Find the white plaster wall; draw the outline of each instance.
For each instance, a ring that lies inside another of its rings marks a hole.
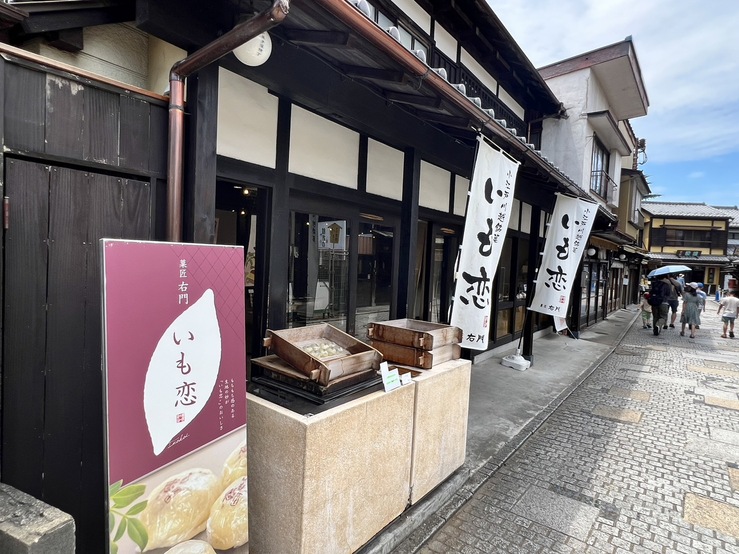
[[[501,87],[500,86],[498,93],[499,99],[521,119],[525,119],[525,111],[523,107],[517,102],[513,98],[510,94]]]
[[[520,201],[514,198],[511,210],[511,215],[508,224],[508,228],[511,229],[518,230],[520,221]]]
[[[425,31],[430,34],[431,22],[430,15],[413,0],[394,0],[394,4],[400,8],[405,14]]]
[[[268,93],[267,89],[234,73],[221,68],[219,74],[218,122],[216,150],[218,154],[271,168],[276,168],[277,117],[278,105],[277,98]]]
[[[470,180],[458,175],[455,175],[455,186],[454,209],[454,215],[464,216],[466,212],[467,203]]]
[[[289,167],[290,172],[324,181],[349,188],[357,189],[359,145],[359,134],[299,107],[293,104],[291,121]]]
[[[434,30],[434,38],[437,48],[454,62],[457,62],[457,42],[451,34],[439,24],[437,23]]]
[[[163,94],[169,90],[169,77],[170,71],[174,63],[187,57],[186,51],[150,35],[149,40],[148,63],[148,83],[147,88],[156,93]]]
[[[588,69],[588,87],[587,102],[584,108],[584,111],[589,112],[598,112],[608,110],[610,109],[610,104],[603,88],[593,72]]]
[[[403,184],[403,169],[404,155],[401,151],[369,138],[368,145],[367,192],[396,200],[402,200]]]
[[[497,81],[463,48],[460,56],[462,64],[474,74],[493,94],[497,94]]]
[[[26,43],[23,47],[27,51],[112,79],[143,89],[148,89],[148,35],[129,24],[112,24],[89,27],[83,29],[84,50],[77,53],[66,52],[50,46],[39,38]]]
[[[451,173],[439,167],[421,160],[420,176],[419,205],[425,207],[445,212],[449,212],[450,187]]]
[[[547,80],[547,83],[555,95],[564,105],[567,111],[567,119],[548,118],[543,121],[542,144],[542,153],[580,186],[585,190],[589,189],[593,129],[587,124],[586,107],[587,90],[589,86],[588,71],[581,71],[575,73],[564,75]]]
[[[526,233],[531,233],[531,219],[532,205],[525,203],[521,203],[521,220],[520,231]]]

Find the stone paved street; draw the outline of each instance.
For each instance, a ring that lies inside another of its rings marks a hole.
[[[619,346],[548,419],[417,552],[470,554],[575,552],[598,553],[739,553],[739,339],[721,339],[720,318],[716,316],[717,304],[709,298],[696,339],[679,336],[679,325],[656,336],[636,319]]]

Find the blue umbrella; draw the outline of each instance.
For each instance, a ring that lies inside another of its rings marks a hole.
[[[662,275],[691,271],[691,268],[683,265],[666,265],[651,271],[646,277],[650,278]]]

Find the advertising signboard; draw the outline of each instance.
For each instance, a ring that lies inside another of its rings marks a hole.
[[[244,258],[243,247],[102,239],[101,243],[103,264],[104,380],[105,384],[107,465],[109,490],[108,515],[111,553],[155,552],[247,552],[248,528],[246,462],[246,389],[244,286]]]

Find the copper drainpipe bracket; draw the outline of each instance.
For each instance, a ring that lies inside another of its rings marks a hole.
[[[169,125],[167,179],[167,241],[179,243],[182,239],[182,229],[183,209],[182,205],[184,133],[184,95],[186,78],[231,52],[236,48],[284,21],[289,12],[289,0],[275,0],[270,8],[239,24],[223,35],[172,66],[170,73]]]

